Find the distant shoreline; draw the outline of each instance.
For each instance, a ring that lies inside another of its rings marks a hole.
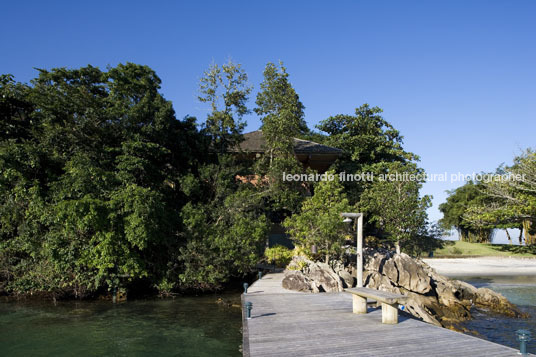
[[[422,260],[436,270],[440,274],[450,277],[467,277],[490,276],[509,276],[532,275],[536,276],[536,259],[531,257],[458,257],[456,258],[426,258]]]
[[[515,255],[509,256],[496,256],[474,255],[438,255],[431,258],[421,258],[424,260],[429,260],[452,259],[477,259],[475,258],[484,259],[508,259],[529,260],[536,260],[536,255],[532,256]]]

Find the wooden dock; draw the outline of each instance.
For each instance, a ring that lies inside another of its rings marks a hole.
[[[253,284],[242,298],[243,314],[243,355],[255,357],[260,356],[431,356],[518,356],[518,350],[478,338],[428,324],[401,314],[398,325],[381,324],[381,309],[369,308],[369,313],[361,315],[352,313],[352,296],[346,293],[325,293],[315,294],[291,292],[280,287],[283,274],[268,274]],[[253,305],[251,319],[245,319],[244,303],[250,301]]]

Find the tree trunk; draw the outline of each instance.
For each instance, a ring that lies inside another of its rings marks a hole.
[[[536,237],[535,226],[534,226],[532,221],[528,220],[524,220],[526,221],[523,221],[523,226],[525,234],[525,245],[532,245],[536,243]]]
[[[523,234],[524,228],[523,230],[523,225],[520,225],[519,230],[519,245],[522,245],[523,243]]]
[[[508,241],[510,245],[513,244],[511,237],[508,231],[508,229],[505,229],[505,230],[507,237]]]
[[[469,232],[467,230],[463,229],[459,229],[459,232],[460,240],[464,242],[469,242]]]
[[[400,244],[400,242],[398,241],[395,242],[396,253],[399,254],[401,253]]]

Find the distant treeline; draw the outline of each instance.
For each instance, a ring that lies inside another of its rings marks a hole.
[[[471,180],[464,185],[450,192],[446,202],[439,207],[443,214],[440,224],[447,229],[455,228],[458,232],[461,240],[471,242],[490,243],[495,232],[498,228],[504,230],[510,243],[514,243],[508,228],[518,228],[520,233],[516,238],[519,244],[536,245],[536,153],[529,149],[515,158],[512,166],[500,166],[495,173],[477,175],[477,179]]]

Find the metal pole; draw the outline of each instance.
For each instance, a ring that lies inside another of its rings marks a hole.
[[[343,212],[340,216],[348,218],[343,221],[350,223],[349,218],[353,219],[357,219],[357,249],[356,253],[357,259],[357,287],[363,287],[363,213],[355,213]]]
[[[251,315],[252,305],[254,305],[250,302],[246,302],[246,310],[247,314],[246,315],[248,320],[251,319]]]
[[[357,287],[363,287],[363,214],[360,214],[357,221]]]
[[[520,329],[522,330],[516,330],[517,338],[517,339],[520,343],[520,354],[523,356],[527,356],[527,342],[531,340],[531,334],[529,330]]]

